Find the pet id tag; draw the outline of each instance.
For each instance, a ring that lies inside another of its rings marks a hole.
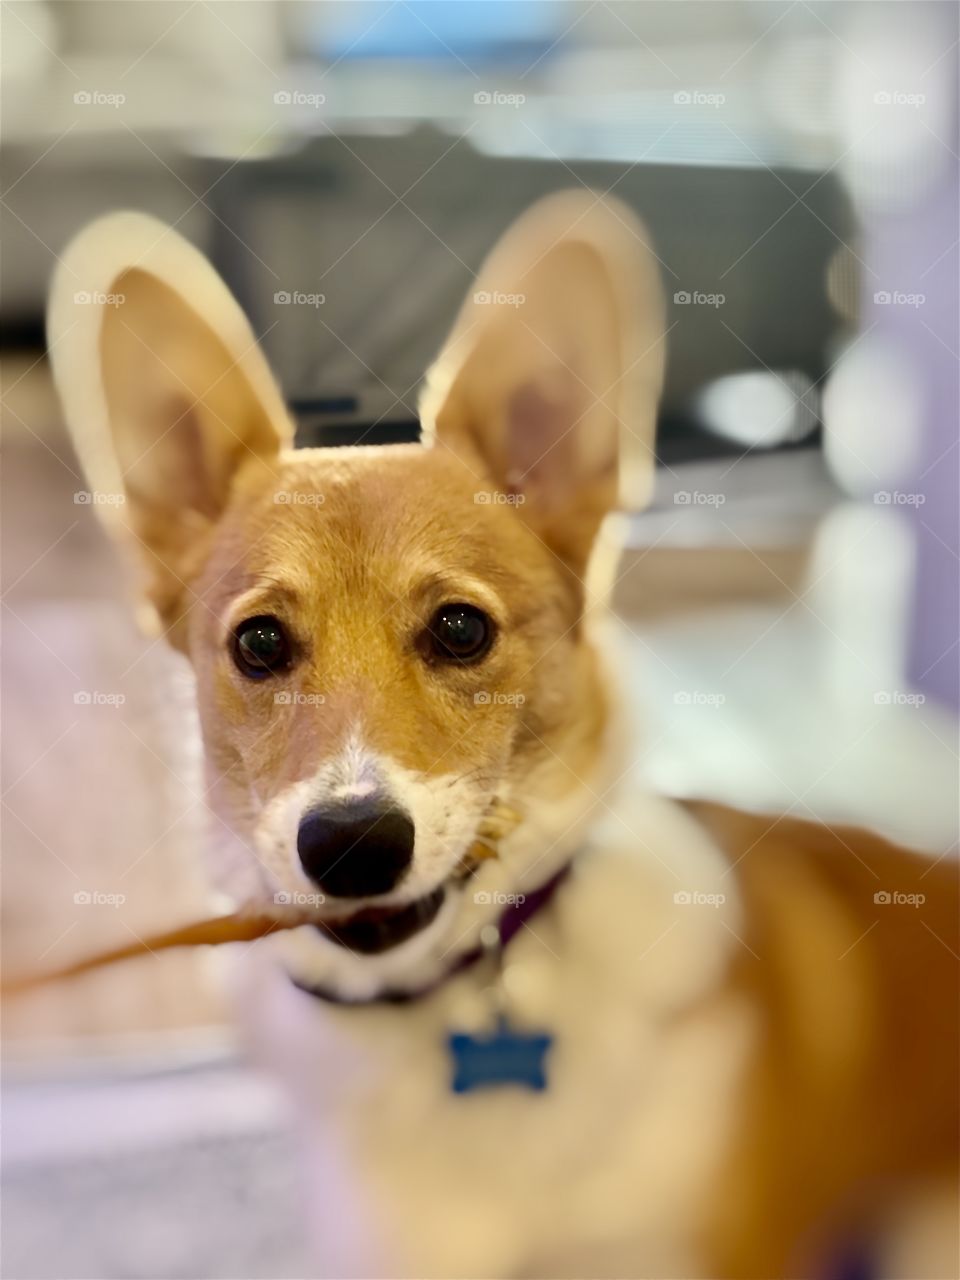
[[[488,1034],[451,1033],[447,1040],[453,1063],[452,1089],[456,1093],[465,1093],[494,1086],[516,1084],[538,1092],[546,1089],[545,1056],[553,1041],[553,1036],[543,1033],[526,1034],[511,1026],[505,1017],[501,1016],[494,1030]]]
[[[496,1018],[493,1030],[486,1033],[451,1032],[446,1039],[452,1065],[451,1087],[454,1093],[462,1094],[497,1086],[516,1085],[540,1092],[547,1088],[545,1057],[553,1042],[553,1036],[546,1032],[524,1032],[511,1024],[504,1008],[504,996],[500,979],[501,945],[499,930],[489,925],[482,936],[483,946],[495,957],[496,971],[493,993],[494,1010]]]

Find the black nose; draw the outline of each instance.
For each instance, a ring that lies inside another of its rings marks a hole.
[[[335,897],[362,897],[387,893],[397,885],[412,860],[415,834],[413,822],[403,810],[372,799],[312,811],[303,818],[299,826],[297,848],[304,872],[325,892]]]

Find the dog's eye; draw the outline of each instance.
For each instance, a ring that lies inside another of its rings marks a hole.
[[[467,604],[448,604],[437,610],[428,627],[429,654],[436,660],[465,664],[479,661],[489,651],[494,635],[494,623],[482,610]]]
[[[233,659],[238,668],[247,678],[258,679],[282,672],[290,665],[292,655],[290,642],[282,625],[274,616],[261,616],[243,621],[235,630],[233,644]]]

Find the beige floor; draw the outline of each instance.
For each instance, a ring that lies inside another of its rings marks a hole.
[[[4,363],[5,398],[3,687],[5,707],[2,914],[5,972],[11,975],[62,964],[95,950],[206,914],[211,906],[202,877],[205,812],[192,747],[189,680],[180,659],[139,635],[131,617],[124,575],[90,508],[73,500],[84,484],[62,428],[44,367],[28,358]],[[4,1046],[12,1052],[77,1052],[113,1040],[173,1029],[218,1027],[225,1017],[208,956],[181,953],[149,957],[33,995],[3,1002]],[[616,602],[625,617],[642,620],[721,605],[786,602],[801,580],[804,550],[670,548],[629,552],[621,568]]]

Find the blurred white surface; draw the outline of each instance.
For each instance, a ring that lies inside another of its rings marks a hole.
[[[622,621],[620,670],[640,736],[639,777],[670,794],[706,797],[751,809],[788,812],[799,818],[864,825],[909,845],[942,854],[957,843],[958,724],[955,717],[906,685],[903,671],[911,601],[912,533],[900,511],[874,503],[836,502],[836,492],[819,519],[805,590],[788,592],[786,604],[755,605],[667,618],[646,624]],[[734,540],[748,515],[754,545],[763,544],[763,525],[784,535],[784,512],[775,488],[767,495],[705,508],[699,522],[713,521],[720,541]],[[633,545],[645,546],[668,528],[664,502],[635,521]],[[721,492],[722,461],[697,468],[697,482],[708,492]],[[811,489],[803,484],[793,522],[812,516]],[[768,458],[770,479],[789,473],[791,458]],[[680,482],[693,486],[688,469],[681,469]]]

